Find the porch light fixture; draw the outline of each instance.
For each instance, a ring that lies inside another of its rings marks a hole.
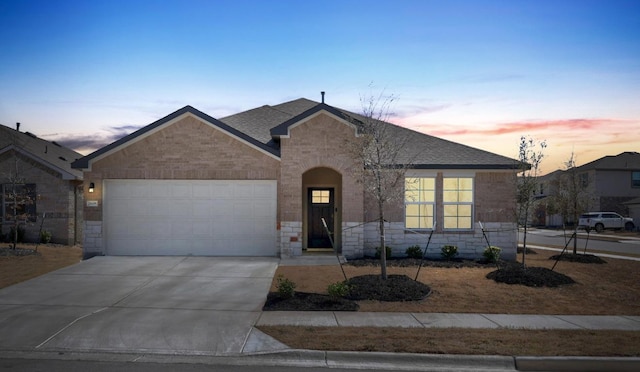
[[[95,185],[92,181],[89,185],[88,193],[89,191],[89,193],[93,193],[95,188]]]

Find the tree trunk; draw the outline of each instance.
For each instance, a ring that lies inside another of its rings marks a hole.
[[[383,204],[380,200],[378,203],[379,213],[379,219],[380,241],[380,246],[381,272],[381,276],[382,280],[387,280],[386,259],[386,243],[384,222],[383,209]]]
[[[526,269],[525,261],[526,257],[526,253],[527,245],[526,247],[527,235],[527,225],[526,220],[524,226],[523,239],[523,243],[522,260],[522,264]]]

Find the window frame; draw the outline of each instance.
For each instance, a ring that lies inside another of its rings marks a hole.
[[[404,182],[404,200],[403,204],[404,208],[403,212],[404,220],[404,228],[409,230],[422,231],[431,231],[436,220],[437,214],[437,179],[436,175],[426,174],[428,175],[416,174],[406,174]],[[422,188],[422,185],[418,185],[416,189],[409,189],[407,182],[411,179],[419,180],[418,182],[423,179],[432,181],[433,187],[431,188]],[[431,201],[423,200],[418,196],[418,200],[409,200],[407,194],[408,191],[415,191],[420,195],[424,192],[431,192]],[[407,215],[408,211],[408,206],[418,206],[418,214],[409,216]],[[410,227],[408,223],[408,218],[418,218],[418,227]],[[430,217],[427,212],[423,217],[421,209],[422,206],[430,206],[431,212]],[[423,227],[421,225],[421,220],[424,218],[431,218],[431,225]]]
[[[11,213],[8,218],[7,208],[13,208],[13,201],[7,199],[7,189],[13,187],[22,187],[22,192],[17,194],[21,199],[17,206],[22,206],[19,210],[24,210],[23,214],[27,217],[19,220],[23,220],[27,222],[37,222],[37,185],[34,183],[6,183],[0,185],[1,199],[1,218],[3,222],[13,222],[17,219]],[[8,192],[12,192],[10,189]]]
[[[640,171],[632,171],[631,174],[631,187],[634,188],[640,188]]]
[[[442,180],[442,204],[443,208],[442,212],[443,218],[443,231],[474,231],[475,215],[475,192],[476,188],[475,181],[475,175],[465,174],[444,174]],[[471,192],[471,201],[460,201],[460,194],[463,192]],[[455,189],[447,188],[446,184],[448,179],[457,179],[457,186]],[[470,179],[470,189],[461,189],[460,179]],[[457,201],[447,201],[447,196],[445,195],[449,192],[457,192]],[[468,216],[464,215],[460,215],[460,206],[468,206],[470,211]],[[456,219],[456,227],[447,227],[447,219],[452,217]],[[456,206],[456,212],[455,216],[447,216],[447,212],[450,206]],[[468,218],[469,227],[460,227],[460,218]]]

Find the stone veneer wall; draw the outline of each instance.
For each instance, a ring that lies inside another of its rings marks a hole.
[[[302,254],[302,221],[282,221],[280,224],[280,254],[282,257],[291,256],[298,256]]]
[[[364,243],[365,225],[357,222],[342,222],[342,256],[349,258],[354,258],[363,257],[364,253],[363,249]],[[302,254],[302,223],[298,221],[283,221],[281,224],[279,237],[281,249],[281,256],[298,256]]]
[[[434,232],[427,253],[427,258],[441,258],[441,248],[445,245],[457,245],[460,258],[475,259],[482,258],[482,254],[487,245],[479,224],[476,223],[472,232]],[[515,261],[517,244],[517,227],[515,223],[509,222],[483,222],[486,234],[491,245],[501,247],[501,259]],[[429,237],[429,232],[416,234],[404,230],[403,222],[385,223],[386,243],[392,250],[392,256],[404,256],[407,248],[413,245],[418,245],[424,250]],[[367,223],[364,228],[364,255],[373,256],[379,244],[378,222],[374,223]]]
[[[354,258],[363,257],[364,253],[363,249],[364,245],[365,226],[363,223],[353,222],[342,222],[342,255],[347,258]]]

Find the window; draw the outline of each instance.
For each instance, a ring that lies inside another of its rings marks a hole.
[[[405,228],[410,229],[428,229],[433,227],[435,215],[435,178],[412,177],[405,179]]]
[[[473,224],[473,178],[467,177],[460,177],[458,178],[443,178],[443,185],[444,229],[471,229]]]
[[[326,204],[330,203],[330,190],[312,190],[312,203],[315,204]]]
[[[635,188],[640,188],[640,171],[636,171],[632,172],[632,187]]]
[[[15,215],[17,215],[19,219],[31,222],[36,222],[36,184],[4,184],[2,187],[2,204],[3,220],[7,221],[11,221],[15,220]]]

